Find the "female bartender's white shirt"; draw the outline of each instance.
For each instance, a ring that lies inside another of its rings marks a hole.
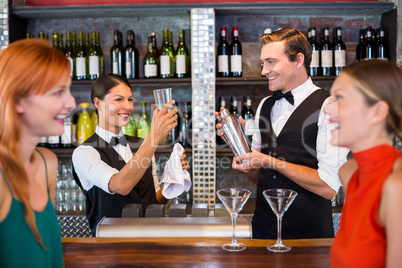
[[[72,160],[75,171],[84,189],[88,191],[90,189],[94,186],[101,188],[104,191],[110,194],[115,194],[110,191],[108,187],[111,177],[120,171],[101,160],[100,155],[96,149],[91,146],[81,145],[75,149],[72,155]],[[128,144],[125,146],[118,144],[113,147],[122,159],[127,163],[133,156],[133,154]],[[117,135],[101,128],[97,125],[95,133],[109,144],[112,137],[116,136],[119,138],[123,136],[122,131]],[[156,172],[155,157],[152,155],[152,174],[154,179],[155,191],[159,190],[160,186],[158,177]]]
[[[307,148],[309,149],[317,151],[318,171],[319,177],[330,187],[337,192],[341,184],[338,175],[339,168],[345,163],[347,159],[348,149],[334,146],[330,144],[332,126],[329,123],[328,116],[322,111],[330,99],[327,98],[324,102],[321,108],[317,125],[318,125],[318,130],[316,148]],[[273,129],[277,137],[278,136],[295,109],[310,95],[320,88],[313,84],[313,83],[310,77],[306,82],[291,91],[294,97],[294,105],[290,104],[285,98],[276,101],[273,106],[270,115]],[[265,97],[260,103],[256,111],[255,124],[254,130],[245,130],[249,133],[253,133],[252,144],[252,151],[261,152],[261,132],[259,128],[259,122],[261,109],[263,104],[268,97]]]

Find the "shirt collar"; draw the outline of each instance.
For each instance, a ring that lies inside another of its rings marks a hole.
[[[296,107],[307,97],[313,92],[318,89],[320,88],[313,84],[311,77],[309,77],[304,83],[297,87],[292,90],[291,91],[294,97],[294,106],[296,106]]]
[[[95,132],[96,134],[107,142],[110,143],[110,141],[112,137],[116,137],[120,138],[124,135],[122,131],[120,130],[119,134],[116,134],[112,132],[106,130],[98,126],[97,124]]]

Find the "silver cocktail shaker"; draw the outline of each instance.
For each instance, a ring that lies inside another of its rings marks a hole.
[[[248,141],[238,120],[235,116],[230,113],[228,109],[225,109],[220,112],[221,118],[220,124],[223,124],[222,129],[224,133],[223,139],[228,143],[232,150],[235,156],[243,155],[244,154],[250,152]]]

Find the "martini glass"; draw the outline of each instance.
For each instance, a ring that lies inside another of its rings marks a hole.
[[[291,246],[282,243],[281,235],[282,227],[282,218],[284,214],[297,196],[297,192],[292,190],[286,189],[269,189],[262,192],[264,196],[271,208],[276,215],[277,219],[277,239],[276,243],[271,245],[267,246],[267,249],[274,252],[286,252],[291,250]]]
[[[222,246],[223,249],[229,251],[236,252],[244,250],[246,247],[246,245],[242,243],[237,243],[236,238],[236,230],[235,232],[236,224],[236,219],[239,213],[249,198],[251,193],[249,190],[245,189],[227,188],[229,189],[223,189],[218,191],[217,194],[219,198],[222,202],[229,213],[231,217],[232,225],[232,239],[231,243],[227,243]]]

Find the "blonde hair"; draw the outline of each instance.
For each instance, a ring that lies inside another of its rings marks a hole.
[[[369,60],[352,64],[342,69],[342,73],[345,73],[354,80],[356,88],[364,95],[367,102],[370,106],[381,100],[386,102],[389,107],[389,112],[386,121],[387,132],[390,134],[402,139],[402,69],[397,66],[393,63],[387,61],[377,60]]]
[[[66,82],[70,73],[70,62],[61,52],[53,48],[48,41],[36,39],[29,39],[12,42],[7,49],[0,51],[0,117],[3,121],[0,125],[0,164],[10,185],[15,197],[19,199],[24,205],[24,217],[35,238],[40,245],[44,247],[36,225],[34,212],[29,201],[30,197],[28,176],[25,171],[19,151],[21,132],[21,125],[20,118],[16,110],[16,104],[18,100],[32,94],[43,94],[58,84],[64,78]]]

